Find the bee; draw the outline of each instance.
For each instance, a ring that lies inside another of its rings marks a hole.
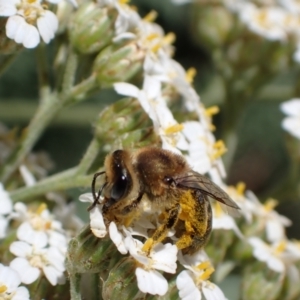
[[[96,206],[99,202],[100,196],[104,197],[102,211],[104,219],[107,224],[113,221],[121,225],[129,226],[140,215],[143,208],[142,201],[148,200],[154,211],[160,211],[164,217],[163,222],[155,230],[151,237],[146,240],[143,250],[149,253],[153,246],[165,239],[170,230],[175,229],[177,239],[176,244],[178,248],[182,250],[184,254],[192,254],[206,245],[212,229],[212,212],[209,197],[213,198],[218,201],[235,210],[240,209],[231,198],[219,187],[208,178],[192,170],[184,157],[164,149],[152,147],[146,147],[135,151],[117,150],[107,156],[104,163],[105,171],[94,174],[92,189],[94,201],[89,210]],[[98,193],[96,191],[96,179],[105,173],[105,180]]]

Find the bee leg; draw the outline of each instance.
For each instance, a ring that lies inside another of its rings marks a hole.
[[[180,219],[184,221],[185,227],[185,231],[176,243],[178,249],[182,249],[183,254],[193,254],[198,250],[204,247],[209,237],[212,227],[212,212],[210,203],[206,196],[199,191],[194,191],[191,195],[196,201],[188,203],[186,200],[187,198],[181,203],[182,212],[180,215]]]
[[[177,223],[180,211],[180,206],[178,203],[176,206],[167,211],[168,215],[168,217],[164,223],[158,227],[152,236],[152,237],[148,238],[143,247],[142,250],[148,253],[150,253],[150,252],[154,245],[164,240],[166,237],[170,229],[172,229],[176,224]]]

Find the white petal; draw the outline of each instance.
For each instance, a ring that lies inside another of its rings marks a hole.
[[[140,291],[154,295],[165,295],[168,290],[168,285],[167,281],[159,272],[155,271],[145,271],[144,269],[138,268],[137,268],[135,273],[137,278],[138,287]]]
[[[25,257],[29,255],[32,251],[32,246],[25,242],[20,241],[16,241],[12,243],[11,242],[10,248],[10,252],[17,256],[21,257]]]
[[[57,285],[58,281],[58,278],[63,274],[54,268],[55,267],[50,266],[46,266],[42,268],[45,275],[48,280],[53,286]]]
[[[191,275],[189,271],[182,271],[177,277],[176,281],[176,285],[179,291],[179,295],[181,299],[186,300],[201,300],[201,293],[195,284]]]
[[[33,229],[31,225],[27,222],[23,222],[19,227],[17,231],[17,236],[19,240],[27,242],[32,245],[42,248],[46,246],[48,242],[48,237],[45,231],[37,231]]]
[[[153,266],[153,268],[164,271],[170,273],[174,273],[176,272],[177,264],[176,265],[177,258],[177,254],[178,250],[176,246],[169,243],[167,244],[160,244],[156,245],[152,251],[151,256],[154,261]]]
[[[39,31],[42,38],[45,43],[49,43],[51,39],[53,39],[55,35],[55,33],[58,28],[58,20],[56,16],[53,12],[47,10],[42,17],[38,18],[37,22],[37,26]]]
[[[120,83],[114,83],[114,87],[115,91],[119,94],[136,98],[138,97],[140,90],[135,86],[131,84],[123,82],[118,82]]]
[[[10,267],[18,273],[20,277],[22,282],[26,284],[30,284],[37,280],[40,274],[40,270],[38,268],[32,267],[26,259],[20,257],[16,257],[10,264]]]
[[[91,193],[86,193],[79,196],[79,201],[83,202],[92,203],[94,202],[93,194]]]
[[[300,118],[288,117],[289,118],[285,118],[282,122],[282,127],[291,134],[297,138],[300,139]]]
[[[119,232],[115,223],[113,222],[111,222],[109,226],[109,234],[111,239],[116,246],[118,250],[121,254],[127,254],[128,252],[128,251],[125,245],[124,240],[124,236]]]
[[[20,287],[18,287],[15,291],[13,297],[12,296],[11,300],[30,300],[30,297],[28,289],[22,286]]]
[[[206,300],[225,300],[227,299],[224,295],[221,289],[216,285],[212,283],[208,283],[206,287],[205,285],[202,289],[204,295]]]
[[[106,236],[107,232],[103,217],[102,212],[98,206],[95,206],[90,212],[90,224],[91,230],[96,237],[102,238]]]
[[[16,15],[9,18],[6,24],[6,33],[9,38],[14,39],[16,43],[23,43],[25,47],[29,48],[33,48],[38,45],[38,44],[40,40],[39,36],[38,31],[34,26],[27,23],[26,22],[23,17]]]
[[[300,98],[294,98],[290,100],[282,103],[280,106],[281,110],[286,114],[290,116],[299,116],[300,114]]]
[[[16,6],[12,3],[4,3],[3,0],[1,4],[0,2],[0,16],[8,17],[16,14],[17,12]]]

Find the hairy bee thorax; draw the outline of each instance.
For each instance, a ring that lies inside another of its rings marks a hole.
[[[161,200],[167,200],[173,193],[172,189],[176,188],[171,180],[175,174],[183,174],[187,172],[189,168],[184,158],[183,157],[172,153],[172,157],[168,151],[157,151],[157,148],[146,148],[138,151],[136,157],[134,165],[136,170],[139,175],[140,181],[142,185],[144,190],[147,194],[149,199],[154,201],[154,199],[161,198]]]

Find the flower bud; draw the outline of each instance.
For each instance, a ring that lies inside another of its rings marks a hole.
[[[94,236],[91,231],[88,224],[78,236],[72,239],[69,243],[68,249],[66,266],[69,273],[97,273],[107,269],[114,262],[118,261],[121,255],[120,255],[115,246],[108,238],[104,239],[100,239]]]
[[[109,150],[106,146],[105,151],[112,151],[115,146],[120,147],[116,143],[121,143],[125,148],[126,144],[130,148],[138,146],[145,146],[151,144],[158,144],[158,138],[153,131],[148,117],[141,109],[139,102],[133,99],[125,98],[108,107],[100,114],[98,119],[95,124],[96,130],[95,134],[97,138],[105,143],[105,145],[109,145]]]
[[[117,263],[114,268],[110,270],[108,277],[103,283],[102,294],[103,299],[134,299],[138,292],[139,293],[135,274],[136,264],[134,259],[129,257],[125,257]]]
[[[279,296],[282,288],[283,282],[282,278],[283,274],[271,271],[264,263],[258,262],[247,265],[242,281],[242,292],[241,299],[254,300],[262,300],[269,299],[267,300],[283,299]]]
[[[72,44],[79,52],[84,53],[94,53],[98,52],[106,46],[110,44],[114,35],[114,25],[117,15],[117,11],[111,8],[105,7],[101,8],[94,3],[87,3],[79,7],[79,8],[74,15],[69,31],[70,33],[70,39]]]
[[[102,88],[106,88],[111,87],[113,83],[118,82],[128,81],[139,72],[142,68],[143,61],[145,56],[145,51],[141,49],[138,45],[136,41],[132,41],[122,46],[114,45],[109,46],[99,53],[94,63],[94,70],[97,74],[97,78],[99,83]]]

